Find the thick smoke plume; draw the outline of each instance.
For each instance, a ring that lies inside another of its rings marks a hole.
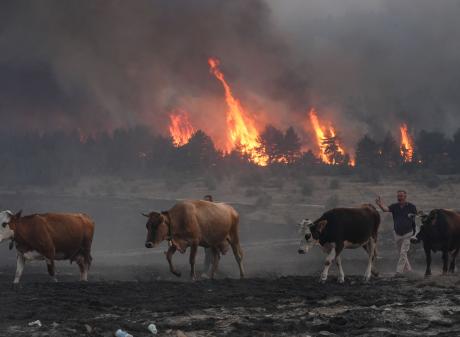
[[[218,57],[236,94],[262,128],[268,123],[283,128],[293,125],[300,129],[308,120],[308,108],[315,107],[320,115],[332,121],[349,147],[357,138],[368,131],[380,137],[388,130],[397,135],[399,123],[407,122],[411,130],[432,129],[452,133],[460,121],[460,69],[458,65],[460,46],[460,5],[454,0],[437,1],[421,0],[404,2],[392,0],[354,1],[243,0],[229,1],[202,0],[192,1],[165,0],[114,1],[3,1],[0,6],[0,114],[3,128],[18,130],[80,129],[86,134],[143,124],[162,134],[167,134],[168,114],[175,109],[187,109],[195,128],[203,129],[216,139],[225,129],[225,106],[222,89],[209,73],[207,57]]]

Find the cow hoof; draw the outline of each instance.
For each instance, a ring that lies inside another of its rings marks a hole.
[[[320,278],[319,281],[320,284],[324,284],[326,281],[326,279]]]
[[[377,271],[373,271],[372,274],[372,276],[377,277],[379,277],[379,272]]]
[[[181,277],[181,272],[180,272],[174,271],[176,272],[171,272],[177,277]]]
[[[345,283],[344,279],[338,279],[337,283],[338,281],[338,284],[344,284]]]
[[[431,273],[427,273],[423,276],[426,278],[428,278],[432,276],[432,274]]]
[[[18,291],[21,289],[22,289],[22,285],[19,283],[13,283],[12,286],[12,290],[17,292]]]
[[[369,283],[370,279],[370,277],[364,277],[363,280],[364,283]]]

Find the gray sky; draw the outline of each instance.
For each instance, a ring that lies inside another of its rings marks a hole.
[[[380,136],[389,131],[395,132],[399,123],[406,121],[414,132],[424,129],[453,133],[460,124],[460,66],[460,4],[453,0],[313,0],[243,0],[227,1],[203,0],[189,1],[169,0],[107,1],[21,1],[5,0],[0,5],[0,116],[10,121],[8,128],[35,129],[67,129],[76,127],[94,131],[144,124],[165,133],[168,113],[175,108],[189,109],[193,124],[217,137],[223,131],[225,108],[220,85],[209,73],[206,59],[212,55],[221,59],[223,69],[236,94],[261,126],[267,123],[283,128],[305,124],[307,109],[316,107],[321,117],[335,120],[343,136],[350,145],[367,131]]]

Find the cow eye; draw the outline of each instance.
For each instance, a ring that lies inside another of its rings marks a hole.
[[[3,228],[5,228],[7,224],[6,222],[3,222],[2,225]]]

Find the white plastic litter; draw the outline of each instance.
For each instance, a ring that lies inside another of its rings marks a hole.
[[[27,324],[30,326],[34,326],[41,327],[42,325],[41,321],[39,320],[34,321]]]
[[[155,324],[151,323],[148,327],[148,330],[153,334],[157,334],[158,332],[158,331]]]
[[[118,337],[133,337],[132,335],[127,332],[120,329],[119,329],[115,332],[115,336]]]

